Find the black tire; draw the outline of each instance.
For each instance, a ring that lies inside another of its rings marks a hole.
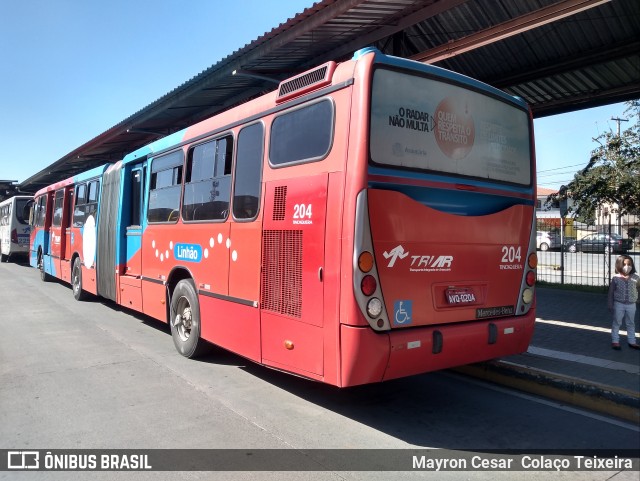
[[[51,276],[47,273],[45,272],[44,268],[44,264],[42,252],[38,252],[38,257],[37,266],[40,272],[40,277],[43,282],[48,282],[51,280]]]
[[[9,260],[9,256],[4,254],[0,254],[0,262],[8,262]]]
[[[543,251],[547,251],[549,249],[549,245],[548,244],[543,242],[543,243],[540,244],[540,250]]]
[[[171,298],[170,309],[170,324],[173,341],[176,348],[180,354],[188,358],[194,358],[199,356],[211,349],[211,345],[200,337],[201,331],[201,323],[199,302],[196,290],[193,281],[189,279],[185,279],[178,282]]]
[[[76,257],[73,263],[71,276],[71,280],[72,290],[74,298],[78,301],[82,301],[88,298],[88,293],[82,289],[82,271],[80,259],[79,257]]]

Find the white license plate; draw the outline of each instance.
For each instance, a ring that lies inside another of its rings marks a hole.
[[[477,302],[477,298],[473,289],[469,288],[450,288],[445,291],[446,300],[449,305],[460,305],[473,304]]]

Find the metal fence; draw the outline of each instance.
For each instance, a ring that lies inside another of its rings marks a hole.
[[[594,225],[583,224],[571,219],[537,219],[538,241],[538,259],[537,280],[551,283],[607,287],[615,273],[615,263],[618,256],[623,253],[631,256],[638,271],[640,271],[640,216],[629,215],[607,222]]]

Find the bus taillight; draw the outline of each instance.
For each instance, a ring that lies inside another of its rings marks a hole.
[[[355,298],[359,308],[365,319],[372,328],[377,331],[390,331],[390,325],[387,315],[375,260],[368,213],[368,203],[367,190],[365,189],[358,195],[356,207],[356,215],[353,266],[353,285]]]
[[[362,279],[361,284],[361,288],[362,292],[365,296],[369,296],[373,295],[377,288],[377,283],[375,278],[371,275],[367,275]]]
[[[373,256],[370,252],[366,251],[361,253],[358,259],[358,264],[359,268],[362,272],[366,273],[370,272],[373,267],[374,262],[373,260]]]
[[[533,286],[535,284],[536,276],[535,272],[533,271],[529,271],[526,276],[526,282],[529,287]]]

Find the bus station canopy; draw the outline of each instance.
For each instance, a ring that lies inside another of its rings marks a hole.
[[[276,88],[280,81],[327,61],[347,59],[357,50],[366,46],[375,46],[384,53],[431,63],[482,81],[525,99],[537,118],[638,98],[640,91],[640,2],[635,0],[527,0],[322,0],[214,64],[206,70],[25,180],[18,186],[21,192],[32,193],[45,186],[107,162],[119,161],[125,154],[146,144]]]

